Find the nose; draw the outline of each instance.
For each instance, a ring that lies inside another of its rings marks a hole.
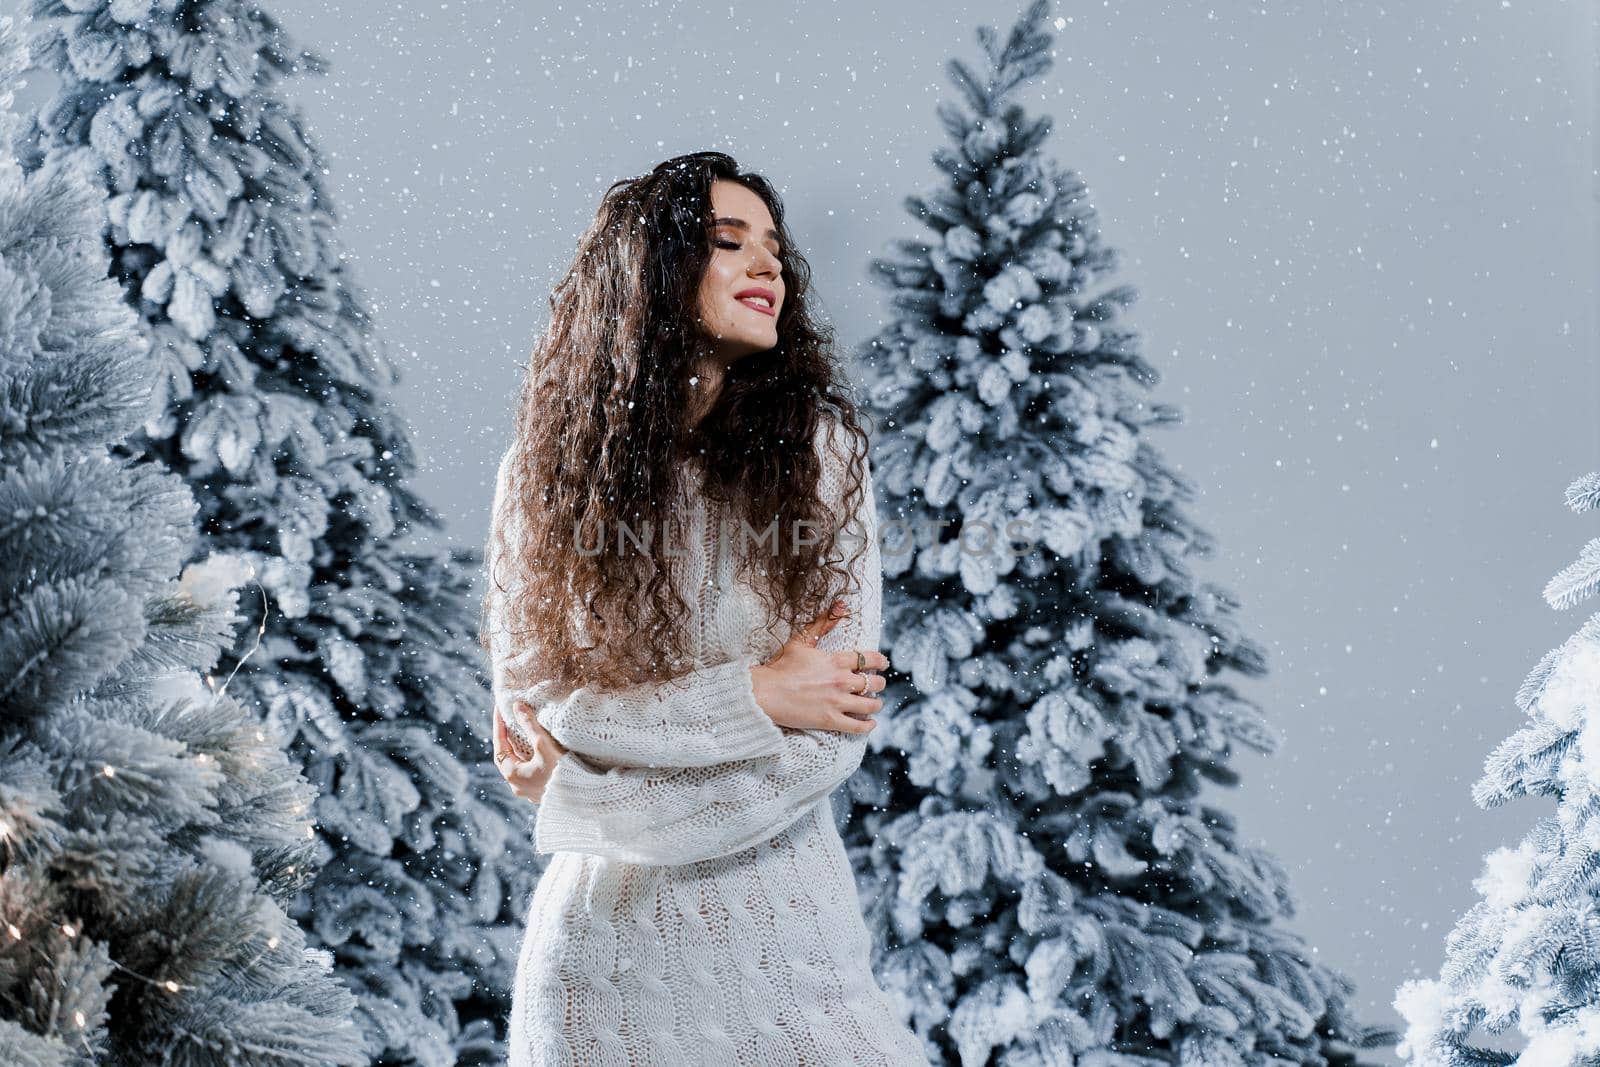
[[[753,273],[768,275],[776,275],[781,269],[781,261],[766,249],[758,246],[758,256],[751,269]]]

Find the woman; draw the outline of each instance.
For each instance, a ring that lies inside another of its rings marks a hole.
[[[695,153],[611,186],[552,300],[552,321],[533,353],[519,404],[514,439],[500,466],[489,544],[483,640],[493,659],[496,758],[512,787],[538,801],[535,850],[554,854],[535,891],[516,973],[509,1065],[747,1065],[920,1067],[930,1062],[870,973],[870,942],[827,796],[858,767],[881,700],[881,578],[867,440],[831,355],[831,333],[810,319],[807,264],[792,246],[774,190],[721,153]],[[846,563],[843,543],[860,542]]]

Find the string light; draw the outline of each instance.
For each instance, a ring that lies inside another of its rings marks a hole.
[[[129,968],[115,960],[110,960],[111,964],[119,970],[149,984],[166,990],[171,993],[177,993],[183,990],[195,988],[191,986],[187,986],[170,979],[158,980],[151,978]]]
[[[251,648],[240,658],[220,688],[215,685],[213,676],[209,673],[205,675],[206,683],[214,693],[223,693],[242,664],[260,648],[262,638],[270,612],[270,602],[265,590],[259,581],[254,579],[255,570],[251,568],[249,575],[261,594],[263,605],[263,614]],[[117,768],[107,764],[102,766],[101,774],[108,778],[115,777]],[[201,753],[196,756],[196,763],[207,763],[211,757],[205,753]],[[63,796],[67,795],[89,783],[88,780],[63,792]],[[0,823],[0,838],[5,837],[9,829],[6,824]],[[256,740],[265,741],[267,736],[259,728],[256,732]]]
[[[61,797],[69,796],[74,792],[96,781],[98,777],[109,777],[114,776],[114,769],[109,765],[105,765],[102,770],[101,775],[97,775],[88,777],[71,788],[62,791]]]
[[[172,994],[195,988],[171,979],[158,980],[142,974],[113,959],[107,959],[111,966],[148,984],[159,987]],[[273,934],[266,939],[266,947],[243,967],[247,970],[254,967],[268,952],[276,949],[281,943],[280,936]],[[82,1010],[74,1010],[73,1020],[80,1032],[79,1039],[86,1050],[93,1052],[84,1036],[88,1028],[88,1021]],[[14,941],[25,941],[23,933],[14,922],[6,921],[6,928]],[[76,938],[81,929],[68,922],[61,924],[61,929],[68,938]],[[296,867],[288,866],[287,873],[293,874]]]
[[[256,629],[256,639],[248,652],[239,657],[219,689],[211,673],[205,675],[206,686],[210,686],[214,693],[225,693],[239,667],[261,647],[261,639],[267,629],[267,617],[270,613],[270,602],[266,591],[259,581],[254,583],[261,594],[261,622]],[[151,985],[156,985],[171,993],[178,993],[190,987],[172,979],[154,979],[114,960],[106,960],[115,968]],[[280,938],[276,934],[267,938],[267,947],[245,966],[251,966],[280,944]],[[19,926],[11,921],[6,921],[6,931],[14,941],[26,941]],[[14,825],[7,819],[0,819],[0,841],[14,836]],[[73,1011],[72,1018],[79,1030],[88,1030],[88,1021],[82,1011]],[[82,928],[71,923],[61,923],[61,932],[75,939]],[[117,769],[109,763],[101,763],[101,777],[117,777]],[[90,783],[95,777],[90,777],[61,793],[63,798]],[[211,753],[201,752],[195,755],[195,763],[211,763]],[[297,805],[295,815],[305,814],[310,805]],[[267,734],[256,728],[256,741],[266,741]],[[306,837],[314,838],[318,835],[312,827],[306,827]],[[295,868],[291,865],[284,870],[292,876]]]
[[[245,964],[243,969],[247,970],[251,968],[265,956],[271,950],[275,949],[279,943],[279,939],[275,934],[268,939],[265,948],[247,963]]]
[[[172,979],[155,979],[140,973],[114,959],[109,959],[111,966],[146,983],[174,994],[195,988]],[[281,942],[280,936],[273,934],[266,939],[266,948],[245,965],[245,969],[252,967],[270,951],[276,949]],[[6,928],[14,941],[25,940],[22,932],[15,923],[7,921]],[[61,923],[61,930],[70,938],[75,938],[82,929],[69,923]],[[80,1030],[87,1028],[87,1020],[81,1011],[74,1011],[74,1021]]]
[[[260,648],[270,610],[270,603],[265,590],[259,581],[254,581],[263,601],[263,614],[251,648],[240,658],[219,689],[211,672],[203,675],[207,685],[215,694],[224,692],[243,663]],[[116,969],[174,994],[193,988],[171,979],[158,980],[142,974],[113,959],[107,961]],[[266,940],[266,948],[245,966],[252,966],[280,944],[280,937],[273,935]],[[0,842],[12,838],[15,832],[14,824],[10,820],[0,819]],[[26,940],[23,932],[16,923],[8,920],[5,924],[6,930],[13,941],[21,942]],[[65,937],[76,939],[82,928],[66,921],[59,926]],[[87,1029],[88,1021],[82,1010],[75,1010],[72,1018],[81,1032]],[[99,776],[115,778],[118,770],[111,764],[102,764]],[[95,780],[92,776],[61,794],[67,795]],[[212,756],[203,752],[195,756],[197,763],[211,762]],[[296,816],[303,815],[310,806],[306,805],[296,805],[294,812]],[[255,733],[257,741],[267,741],[267,734],[258,728]],[[315,838],[314,829],[310,825],[306,829],[308,838]],[[297,868],[291,865],[284,870],[287,875],[293,875]],[[253,567],[248,574],[253,579],[255,574]],[[84,1047],[89,1048],[87,1041],[83,1041]]]

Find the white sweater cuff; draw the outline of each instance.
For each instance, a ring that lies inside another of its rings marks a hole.
[[[706,691],[705,706],[711,716],[711,731],[716,739],[715,747],[724,761],[754,758],[778,753],[783,749],[784,733],[754,698],[751,659],[741,658],[708,670],[705,675]]]

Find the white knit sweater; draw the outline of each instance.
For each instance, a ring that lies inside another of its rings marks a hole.
[[[527,734],[512,705],[526,700],[541,723],[569,752],[558,761],[536,812],[535,851],[555,854],[534,891],[516,974],[508,1067],[867,1067],[928,1067],[928,1056],[870,972],[870,948],[852,872],[832,817],[828,795],[860,766],[866,734],[778,727],[754,700],[749,669],[778,651],[755,592],[733,575],[739,523],[715,533],[692,473],[685,555],[674,562],[697,638],[697,669],[669,683],[599,693],[585,686],[559,693],[546,684],[518,690],[506,684],[505,668],[514,652],[495,622],[502,599],[488,583],[496,706],[511,729]],[[870,469],[857,534],[868,539],[845,596],[851,612],[818,642],[822,650],[877,650],[881,631],[881,568]],[[825,499],[843,502],[846,438],[829,422],[818,444]],[[493,514],[502,522],[503,465]],[[853,555],[858,542],[841,540],[843,556]]]

